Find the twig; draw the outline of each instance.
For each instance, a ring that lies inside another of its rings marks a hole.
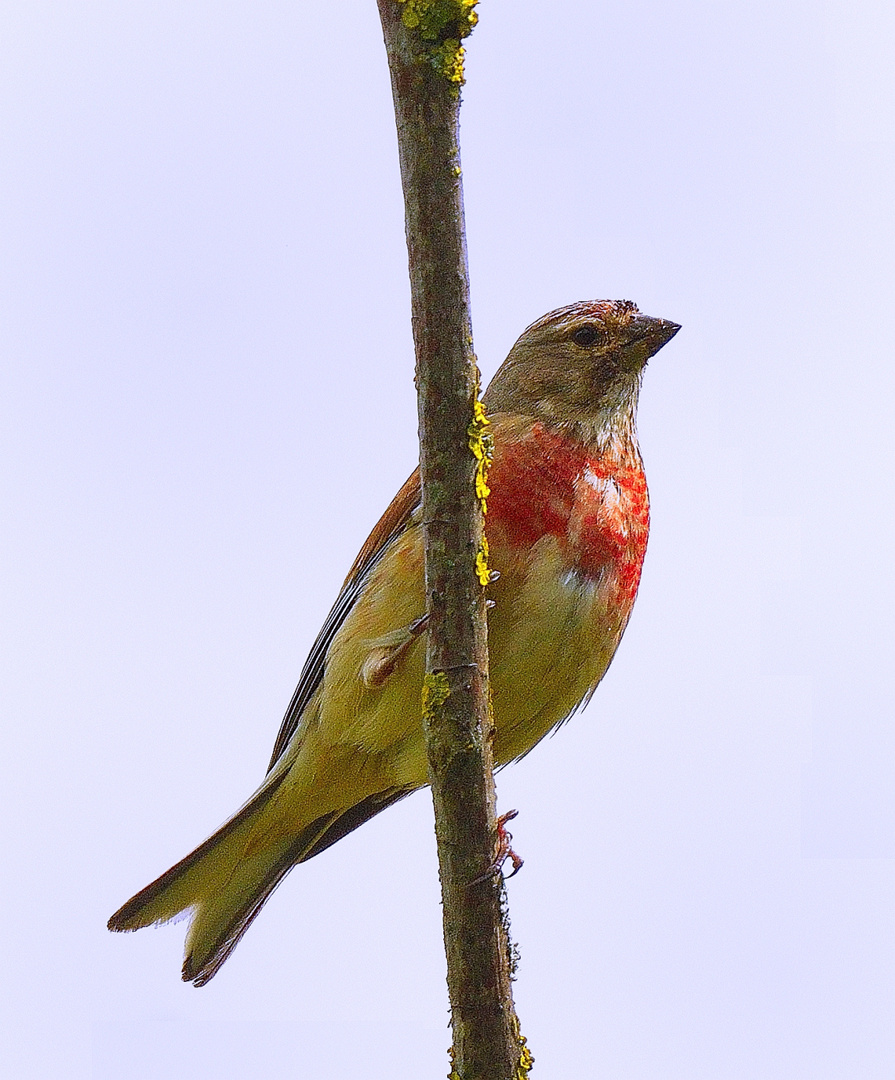
[[[423,713],[436,824],[453,1035],[453,1076],[463,1080],[514,1080],[525,1075],[528,1061],[513,1008],[508,944],[501,907],[502,879],[491,875],[470,889],[470,883],[492,864],[497,841],[489,701],[486,611],[483,583],[489,579],[482,533],[487,461],[486,421],[477,400],[478,376],[472,344],[458,136],[459,92],[462,83],[463,39],[475,25],[474,0],[378,0],[391,74],[405,205],[419,408],[428,634]]]

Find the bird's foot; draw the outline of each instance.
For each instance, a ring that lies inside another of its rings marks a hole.
[[[497,818],[497,849],[494,860],[485,871],[470,882],[470,887],[495,876],[500,872],[507,859],[512,862],[513,868],[507,879],[515,875],[523,865],[523,859],[511,848],[512,835],[505,827],[507,821],[511,820],[518,816],[518,810],[511,810]]]
[[[427,628],[429,618],[427,613],[410,624],[369,643],[370,650],[361,668],[361,678],[366,688],[374,688],[382,685],[395,669],[423,631]]]

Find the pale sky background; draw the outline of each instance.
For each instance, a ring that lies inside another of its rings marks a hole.
[[[113,937],[104,921],[123,901],[215,829],[257,786],[307,650],[361,541],[416,460],[416,428],[403,223],[390,90],[374,0],[321,4],[267,0],[6,0],[0,12],[2,118],[2,321],[3,828],[2,1076],[56,1080],[201,1080],[443,1077],[449,1039],[431,808],[427,792],[400,804],[288,878],[216,979],[201,991],[179,982],[184,925]],[[684,327],[647,370],[639,425],[653,502],[653,529],[638,606],[614,666],[587,711],[498,779],[500,807],[521,811],[513,831],[526,868],[509,884],[512,923],[523,956],[515,995],[539,1080],[890,1080],[895,1072],[895,662],[893,331],[895,324],[895,68],[890,0],[625,2],[486,0],[469,46],[462,137],[476,348],[488,377],[527,322],[571,300],[626,297]]]

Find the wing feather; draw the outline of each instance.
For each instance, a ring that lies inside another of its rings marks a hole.
[[[337,598],[312,646],[301,673],[300,679],[285,714],[274,747],[268,770],[269,773],[282,755],[299,726],[302,714],[323,679],[327,654],[334,637],[363,591],[372,571],[398,536],[403,532],[420,501],[419,469],[416,469],[401,488],[364,543],[348,574]]]

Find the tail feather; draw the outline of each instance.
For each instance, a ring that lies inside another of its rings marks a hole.
[[[107,923],[111,931],[130,931],[169,920],[188,908],[194,916],[187,935],[182,977],[198,986],[205,985],[221,967],[279,883],[297,863],[313,857],[395,801],[410,793],[410,789],[391,789],[371,795],[349,809],[323,813],[287,839],[279,829],[273,829],[266,840],[259,819],[288,773],[284,770],[272,778],[238,813],[200,846],[121,907]]]
[[[222,861],[220,855],[221,846],[229,841],[233,844],[243,838],[251,828],[256,817],[276,792],[287,774],[285,770],[273,777],[241,809],[210,837],[183,859],[139,892],[112,915],[107,924],[111,931],[132,931],[154,924],[166,922],[201,900]]]
[[[391,805],[411,794],[417,788],[411,787],[388,789],[369,796],[333,818],[323,831],[318,835],[297,861],[305,861],[319,854],[367,821]]]
[[[291,844],[282,846],[272,862],[270,848],[262,856],[244,860],[234,869],[223,890],[205,896],[197,907],[187,937],[182,975],[183,981],[192,981],[197,987],[205,985],[216,973],[232,952],[267,900],[279,884],[336,817],[336,813],[327,813],[304,828]]]
[[[219,897],[207,897],[198,907],[187,937],[185,958],[182,973],[183,981],[192,981],[197,987],[205,985],[216,973],[232,952],[271,894],[294,866],[317,855],[391,804],[411,793],[412,789],[392,789],[369,797],[346,811],[324,814],[306,826],[273,864],[268,860],[267,870],[260,882],[251,875],[251,866],[240,864],[227,884],[228,905],[222,906]],[[243,880],[243,900],[234,910],[232,906],[237,877]]]

